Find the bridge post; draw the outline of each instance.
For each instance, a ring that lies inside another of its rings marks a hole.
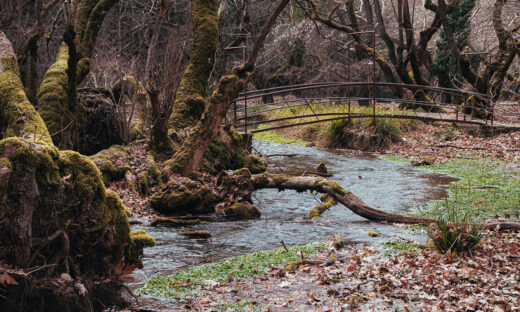
[[[373,104],[373,119],[374,127],[376,124],[376,94],[375,90],[376,70],[375,64],[376,60],[376,56],[375,53],[376,45],[375,40],[376,42],[375,28],[372,33],[373,38],[372,43],[373,52],[372,55],[373,58],[372,63],[372,92],[371,92]]]
[[[237,104],[235,99],[233,102],[233,124],[236,129],[237,127]]]
[[[248,84],[247,81],[244,87],[244,122],[244,130],[247,135],[248,128],[247,111],[247,88]]]

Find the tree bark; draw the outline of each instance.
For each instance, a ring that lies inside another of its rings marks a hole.
[[[214,57],[218,42],[218,0],[194,0],[192,16],[193,20],[193,46],[190,55],[190,59],[181,81],[179,89],[176,94],[173,110],[169,123],[169,129],[178,130],[188,127],[194,126],[201,117],[204,111],[206,101],[208,80],[211,74],[215,61]]]
[[[94,52],[96,39],[103,20],[110,9],[116,4],[118,0],[82,0],[77,5],[75,16],[72,17],[73,21],[68,24],[64,36],[64,40],[58,52],[55,63],[49,68],[45,74],[37,95],[39,108],[42,117],[53,136],[54,143],[59,147],[71,149],[77,147],[79,139],[79,134],[84,118],[84,108],[77,102],[76,89],[90,71],[90,63]]]
[[[219,127],[233,101],[243,89],[245,85],[252,77],[255,67],[255,63],[261,48],[267,36],[275,22],[278,16],[289,2],[289,0],[281,0],[277,7],[270,17],[263,29],[256,40],[249,57],[246,63],[233,69],[233,74],[224,76],[220,80],[216,89],[208,101],[208,106],[202,117],[192,129],[183,144],[170,160],[165,163],[165,168],[168,174],[179,173],[187,177],[196,171],[205,152],[210,144],[217,136]]]

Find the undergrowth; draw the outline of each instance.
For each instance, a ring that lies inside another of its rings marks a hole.
[[[212,310],[221,312],[220,311],[224,312],[228,311],[239,312],[252,311],[257,312],[255,311],[260,311],[260,309],[254,306],[253,302],[249,300],[241,300],[241,301],[231,304],[220,304],[213,307],[212,306]]]
[[[303,140],[315,142],[324,147],[337,147],[358,148],[365,149],[383,146],[401,139],[402,132],[413,128],[417,125],[417,121],[391,118],[378,118],[374,121],[372,117],[343,119],[325,122],[302,125],[290,129],[292,136]],[[345,104],[339,105],[311,104],[266,112],[268,118],[287,118],[315,113],[340,113],[344,114],[348,112],[348,108]],[[351,115],[373,116],[373,107],[361,107],[353,105],[350,110]],[[284,121],[283,124],[292,123],[292,124],[315,121],[318,119],[333,118],[338,116],[328,116],[297,118]],[[376,107],[376,116],[392,115],[394,111],[385,109],[380,107]],[[276,123],[275,125],[282,125],[282,123]],[[404,113],[400,110],[399,114]]]
[[[253,139],[258,140],[269,142],[277,143],[290,144],[300,145],[304,146],[309,145],[310,142],[304,140],[292,138],[282,134],[272,131],[263,131],[265,132],[260,132],[253,134]],[[258,128],[263,128],[263,126],[262,126]]]
[[[383,242],[381,243],[383,247],[385,256],[389,256],[393,254],[398,254],[412,252],[417,249],[420,245],[419,243],[413,241],[407,240],[393,240],[395,241],[391,241]]]
[[[272,267],[280,265],[286,265],[294,261],[299,259],[299,251],[303,252],[307,257],[316,253],[326,246],[322,243],[311,243],[305,245],[289,247],[287,251],[282,248],[265,251],[260,251],[240,256],[230,258],[226,260],[214,263],[210,263],[192,267],[184,271],[179,272],[166,276],[155,276],[148,280],[144,286],[136,291],[137,294],[144,297],[168,300],[173,300],[191,297],[209,281],[218,283],[223,282],[232,277],[236,280],[240,280],[258,275],[264,273]]]
[[[480,159],[456,159],[449,162],[435,164],[427,168],[431,171],[448,175],[460,179],[448,185],[447,194],[445,200],[434,201],[419,214],[436,218],[442,218],[454,214],[457,219],[466,218],[470,221],[478,221],[497,216],[508,218],[519,218],[520,207],[520,168],[517,164],[486,158]]]

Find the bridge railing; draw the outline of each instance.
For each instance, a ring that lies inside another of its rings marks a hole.
[[[493,123],[493,115],[494,105],[489,96],[475,92],[456,89],[428,86],[380,82],[321,82],[269,88],[244,92],[239,95],[228,115],[238,129],[244,131],[258,132],[290,127],[307,124],[354,118],[373,118],[375,123],[377,118],[391,118],[454,122],[476,124],[484,124]],[[276,117],[265,120],[264,115],[276,111],[290,110],[294,112],[301,107],[305,108],[302,114],[286,117]],[[313,105],[341,105],[345,107],[344,112],[316,112]],[[392,110],[384,114],[376,114],[376,106],[388,106],[389,102],[394,107],[406,108],[406,110]],[[361,103],[372,108],[372,114],[356,113],[351,109]],[[479,110],[484,119],[473,119],[464,112]],[[368,88],[368,96],[351,96],[359,88]],[[407,94],[407,98],[389,96],[397,93]],[[276,124],[272,126],[257,128],[265,124]],[[476,101],[467,102],[469,97],[474,97]],[[418,112],[418,108],[431,113]],[[421,91],[425,96],[418,96]],[[431,114],[435,110],[439,114]],[[477,105],[470,103],[485,103]],[[424,100],[415,100],[422,97]],[[308,108],[311,112],[307,113]]]

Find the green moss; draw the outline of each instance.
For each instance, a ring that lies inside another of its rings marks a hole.
[[[84,118],[85,108],[74,99],[69,99],[69,81],[67,73],[69,56],[68,47],[65,43],[62,43],[57,56],[56,61],[47,71],[45,74],[38,93],[39,112],[41,116],[48,128],[49,132],[55,134],[52,139],[56,145],[62,148],[70,148],[75,147],[79,139],[79,130]]]
[[[137,186],[136,184],[137,190],[138,192],[143,195],[148,195],[150,191],[150,189],[147,176],[146,174],[142,172],[143,173],[139,173],[137,177]]]
[[[292,272],[296,270],[297,268],[301,266],[305,263],[304,260],[299,259],[292,262],[284,268],[284,271],[288,272]]]
[[[310,144],[310,142],[308,141],[303,140],[299,139],[291,138],[287,136],[277,133],[273,131],[265,131],[261,132],[258,132],[253,135],[254,140],[259,140],[263,141],[276,143],[291,144],[306,146]]]
[[[155,239],[147,233],[143,229],[139,229],[130,232],[129,234],[130,240],[128,244],[125,249],[125,259],[131,263],[135,263],[142,264],[140,258],[142,257],[144,248],[151,247],[155,246]]]
[[[132,170],[128,165],[122,165],[129,161],[131,155],[130,148],[118,145],[114,145],[108,149],[103,150],[96,154],[89,157],[94,161],[94,162],[101,172],[103,176],[103,180],[106,186],[109,186],[111,182],[120,180],[124,178],[126,172]]]
[[[30,223],[33,237],[38,239],[60,230],[66,230],[72,243],[69,252],[71,257],[76,260],[81,254],[80,272],[93,269],[102,274],[113,269],[102,264],[108,262],[112,267],[122,260],[125,247],[129,242],[130,227],[128,222],[129,212],[123,205],[116,193],[106,191],[98,168],[89,158],[72,151],[63,151],[59,152],[57,148],[44,142],[12,137],[0,141],[0,158],[2,164],[7,164],[6,158],[12,169],[12,176],[7,180],[2,179],[2,183],[7,183],[9,192],[5,198],[0,214],[7,220],[17,220],[31,212],[32,219]],[[24,259],[13,260],[13,255],[19,255],[21,249],[31,245],[26,242],[0,238],[0,256],[4,259],[8,259],[13,263],[23,263]],[[112,234],[113,240],[107,240],[101,249],[99,244],[84,244],[76,243],[92,236],[99,240],[100,236],[105,231]],[[9,233],[5,237],[13,237],[13,228],[1,225],[2,233]],[[43,256],[54,257],[53,250],[51,255],[40,249]],[[37,200],[31,200],[36,194]],[[82,229],[78,232],[78,226]]]
[[[418,248],[421,245],[417,243],[412,241],[397,240],[393,240],[395,241],[390,241],[384,242],[382,243],[384,250],[384,256],[388,256],[392,254],[398,254],[412,252]]]
[[[205,106],[206,89],[209,77],[213,68],[214,56],[217,47],[218,39],[218,1],[214,0],[194,0],[193,5],[192,17],[193,25],[193,46],[190,55],[190,60],[182,78],[180,86],[177,92],[170,121],[170,128],[179,129],[194,125],[200,118],[204,110]]]
[[[219,283],[227,280],[230,275],[234,276],[236,280],[240,280],[262,274],[273,267],[281,265],[284,266],[296,260],[300,259],[299,252],[302,252],[309,257],[325,247],[323,243],[312,243],[306,245],[289,247],[287,252],[282,248],[266,251],[261,251],[230,258],[221,262],[211,263],[190,267],[188,270],[179,272],[166,276],[157,276],[152,278],[141,288],[135,292],[139,295],[148,298],[152,298],[168,300],[173,300],[190,297],[200,290],[206,280],[213,280]]]
[[[184,178],[177,179],[172,179],[162,187],[160,191],[149,198],[151,207],[165,214],[171,214],[202,213],[209,212],[210,207],[208,205],[204,205],[204,196],[207,192],[207,188],[199,182]]]
[[[367,234],[371,237],[378,237],[381,235],[378,233],[373,231],[369,231]]]
[[[258,308],[253,306],[256,304],[249,300],[241,300],[241,301],[233,303],[227,304],[220,304],[212,307],[212,310],[219,311],[224,311],[243,312],[258,312],[262,311]]]
[[[243,220],[259,218],[261,216],[261,212],[255,207],[251,204],[247,203],[236,203],[231,206],[225,210],[226,216],[228,218],[238,220]]]
[[[42,119],[27,98],[22,84],[16,73],[17,66],[15,60],[10,56],[3,56],[1,62],[4,69],[0,77],[0,139],[15,136],[44,142],[48,144],[52,143],[50,135]]]
[[[244,175],[250,177],[251,177],[251,173],[249,169],[247,168],[240,168],[242,169],[238,169],[233,171],[233,175]]]
[[[265,172],[266,168],[267,168],[267,164],[261,160],[258,156],[251,153],[247,151],[243,150],[239,155],[238,158],[237,165],[245,167],[249,169],[251,173],[256,174],[260,173]]]
[[[317,182],[319,186],[323,187],[327,186],[333,189],[334,192],[341,195],[344,195],[351,192],[345,190],[336,182],[324,179],[322,179]]]
[[[334,199],[329,197],[325,202],[314,207],[314,208],[310,210],[308,214],[308,218],[317,218],[321,217],[322,212],[323,213],[331,207],[337,204],[337,203]]]

